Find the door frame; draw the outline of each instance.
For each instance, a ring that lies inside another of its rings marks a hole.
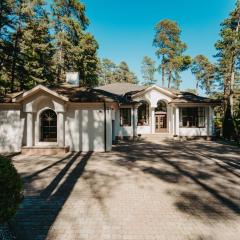
[[[168,133],[168,117],[167,112],[155,112],[155,133],[161,134],[162,133]],[[160,120],[161,116],[164,116],[165,122],[165,124],[166,128],[161,128],[160,124]],[[158,119],[158,123],[159,129],[158,131],[156,127],[157,124],[156,119]]]

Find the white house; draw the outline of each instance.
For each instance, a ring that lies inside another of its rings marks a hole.
[[[166,134],[171,137],[211,137],[213,134],[213,107],[217,104],[214,100],[194,95],[195,94],[160,87],[155,85],[148,87],[125,83],[116,83],[93,89],[84,89],[65,84],[57,88],[50,89],[41,85],[39,85],[28,91],[7,95],[3,98],[0,104],[0,152],[22,152],[26,154],[52,154],[70,151],[110,151],[111,149],[113,140],[120,138],[134,138],[141,135],[148,134]]]

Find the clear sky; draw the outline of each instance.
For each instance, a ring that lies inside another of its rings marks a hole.
[[[194,56],[198,54],[204,54],[214,62],[213,56],[216,52],[214,48],[215,43],[219,37],[220,24],[228,15],[230,11],[234,8],[235,0],[156,0],[81,0],[85,4],[87,9],[86,13],[91,22],[88,31],[93,33],[99,44],[99,56],[102,58],[108,58],[118,63],[122,60],[126,61],[129,65],[131,70],[135,72],[140,80],[142,80],[141,73],[141,62],[144,56],[147,55],[157,60],[155,56],[155,49],[152,45],[154,34],[154,25],[163,19],[169,19],[177,21],[182,31],[182,39],[188,46],[187,54]],[[182,74],[182,82],[181,89],[194,88],[194,78],[189,71]],[[157,78],[160,82],[160,75],[156,74]]]

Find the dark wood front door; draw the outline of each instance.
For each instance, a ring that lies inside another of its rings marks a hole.
[[[167,132],[167,115],[165,114],[158,114],[156,115],[155,116],[155,131],[156,133]]]

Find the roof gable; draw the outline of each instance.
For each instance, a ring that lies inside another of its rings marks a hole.
[[[69,99],[67,97],[63,96],[52,90],[51,90],[48,88],[42,85],[37,85],[37,86],[30,90],[23,93],[22,93],[11,100],[14,102],[20,102],[38,93],[42,91],[43,92],[47,93],[55,97],[64,101],[68,101]]]
[[[156,85],[151,85],[153,86],[150,86],[141,91],[134,94],[132,96],[133,99],[141,96],[146,94],[148,92],[154,90],[158,91],[164,95],[165,95],[171,98],[175,98],[178,96],[169,90],[164,88],[162,88]]]

